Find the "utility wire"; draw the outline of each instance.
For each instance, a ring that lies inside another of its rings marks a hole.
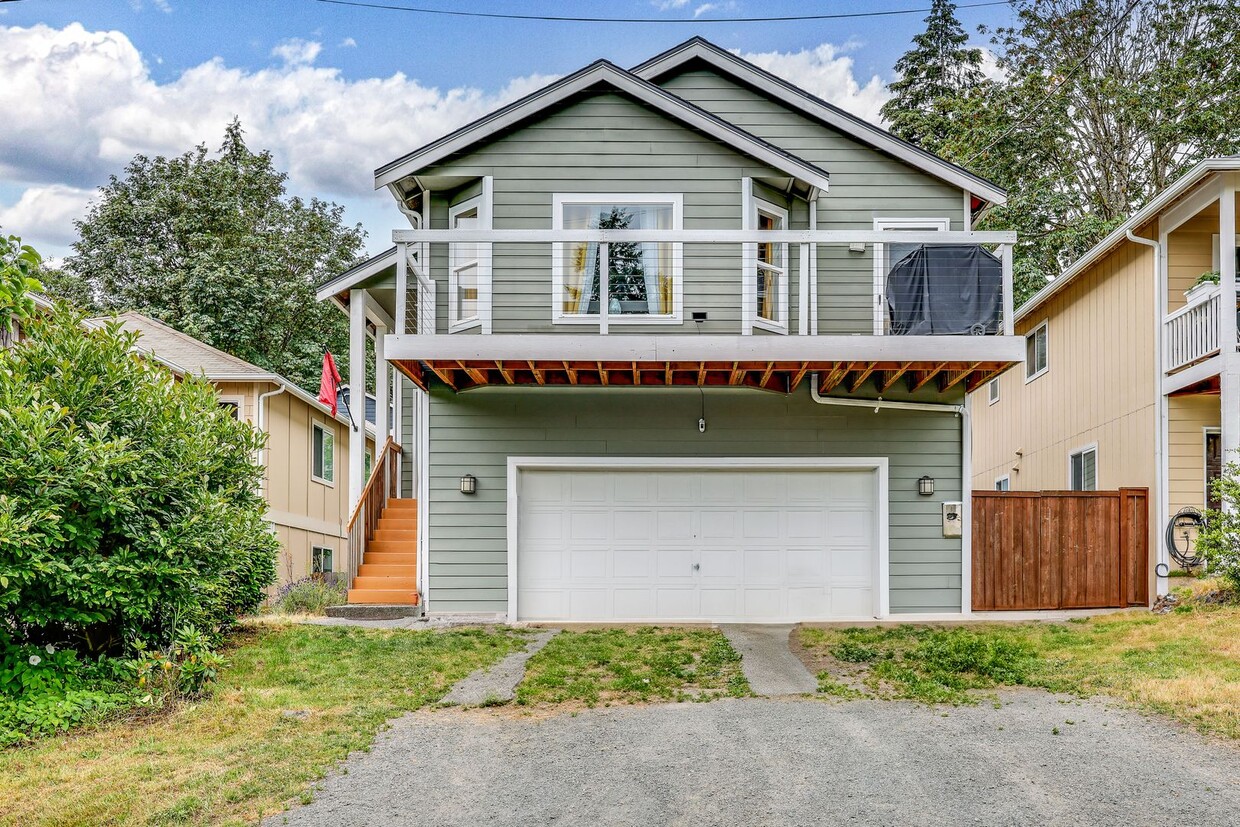
[[[1053,98],[1066,88],[1069,81],[1086,65],[1093,53],[1104,41],[1115,33],[1127,20],[1129,16],[1141,0],[1131,0],[1126,9],[1108,30],[1093,43],[1086,53],[1039,102],[983,148],[975,152],[961,163],[963,167],[983,155],[1023,124]]]
[[[419,14],[492,19],[576,23],[651,24],[703,24],[813,21],[877,17],[925,13],[929,13],[933,9],[923,8],[898,9],[863,12],[752,17],[700,18],[602,17],[588,17],[485,12],[439,9],[355,0],[315,0],[321,3],[362,8],[409,12]],[[991,0],[987,2],[960,4],[955,8],[962,9],[985,7],[1009,4],[1009,0]]]

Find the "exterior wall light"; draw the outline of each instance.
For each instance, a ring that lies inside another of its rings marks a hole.
[[[920,495],[927,496],[935,494],[935,481],[932,477],[928,476],[922,476],[918,481],[918,490]]]
[[[462,494],[471,495],[475,494],[477,490],[477,478],[471,474],[465,474],[460,479],[460,491]]]

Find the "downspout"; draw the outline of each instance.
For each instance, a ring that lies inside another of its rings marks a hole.
[[[268,398],[283,394],[287,388],[281,384],[276,390],[267,392],[260,395],[257,400],[257,429],[266,437],[268,436],[266,428],[265,403]],[[264,447],[259,449],[258,458],[258,463],[263,469],[263,475],[260,482],[260,494],[265,497],[266,493],[266,474],[267,470],[265,465],[266,451],[264,438]]]
[[[1125,234],[1129,241],[1152,248],[1155,256],[1153,273],[1155,329],[1154,334],[1154,386],[1156,421],[1156,430],[1154,463],[1156,476],[1153,507],[1155,519],[1151,521],[1152,526],[1158,526],[1166,516],[1165,500],[1168,483],[1165,462],[1165,448],[1168,437],[1168,409],[1166,397],[1162,390],[1163,368],[1163,315],[1161,311],[1163,295],[1162,274],[1163,248],[1160,242],[1135,235],[1129,228]],[[1155,572],[1156,576],[1155,591],[1158,597],[1168,592],[1168,579],[1158,573],[1169,569],[1168,551],[1162,531],[1154,530],[1157,547]]]
[[[972,472],[971,443],[971,414],[968,404],[958,405],[938,403],[889,401],[884,399],[868,400],[824,396],[819,393],[818,374],[814,372],[811,376],[811,397],[814,402],[822,405],[871,409],[876,413],[883,409],[956,414],[961,418],[961,556],[961,614],[966,615],[971,614],[971,578],[972,574],[971,535],[971,476]]]

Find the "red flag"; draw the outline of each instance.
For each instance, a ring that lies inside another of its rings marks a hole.
[[[337,415],[338,405],[338,389],[341,377],[335,365],[334,360],[330,352],[326,352],[323,359],[323,363],[318,401],[323,404],[330,407],[333,417]]]

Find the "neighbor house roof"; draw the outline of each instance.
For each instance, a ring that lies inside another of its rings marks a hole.
[[[673,119],[707,134],[743,153],[824,192],[830,183],[827,171],[761,139],[730,123],[605,60],[599,60],[582,69],[377,169],[375,173],[375,188],[388,185],[485,140],[543,112],[561,102],[592,87],[605,85],[644,103]]]
[[[131,311],[119,314],[115,317],[124,330],[140,334],[134,349],[143,355],[165,366],[180,376],[197,375],[214,382],[266,382],[282,387],[288,392],[315,408],[330,415],[330,408],[319,402],[317,398],[284,377],[220,350],[141,313]],[[109,321],[109,316],[90,320],[89,324],[99,326]],[[336,419],[346,424],[349,418],[338,412]]]
[[[1209,175],[1215,172],[1240,169],[1240,156],[1228,156],[1203,160],[1157,195],[1149,202],[1051,281],[1017,310],[1014,320],[1018,321],[1032,313],[1053,296],[1066,287],[1081,273],[1097,262],[1114,248],[1127,240],[1127,234],[1156,217]]]
[[[845,135],[875,148],[931,175],[996,204],[1006,204],[1007,192],[997,185],[896,136],[865,120],[849,113],[789,82],[700,37],[695,37],[638,65],[631,70],[633,74],[651,81],[667,75],[696,59],[704,62],[716,70],[762,92],[786,105],[828,125]]]

